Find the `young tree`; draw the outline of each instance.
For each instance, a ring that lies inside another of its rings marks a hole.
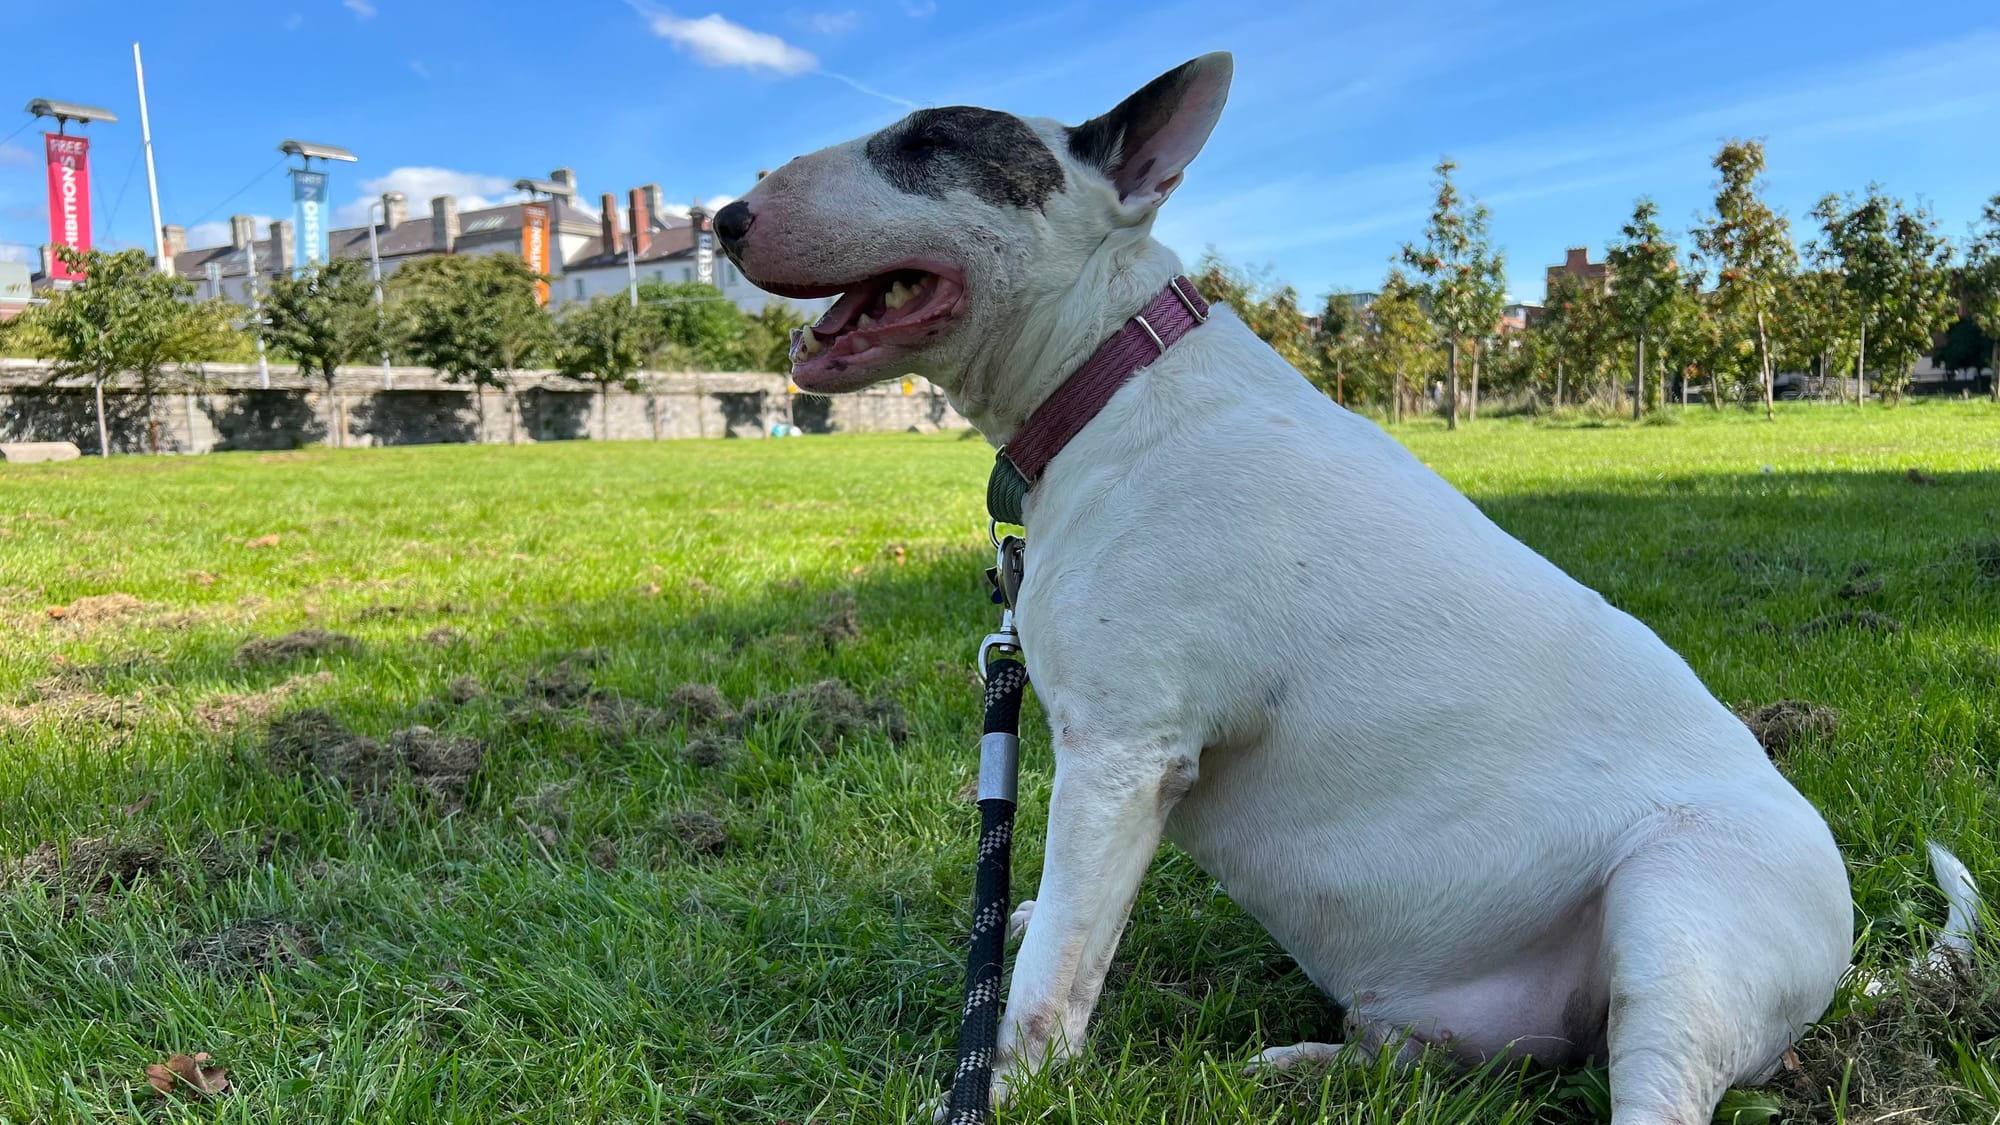
[[[1347,366],[1354,348],[1353,336],[1361,326],[1352,294],[1337,293],[1326,296],[1318,327],[1312,334],[1310,345],[1312,361],[1307,370],[1309,379],[1316,376],[1315,383],[1338,404],[1345,406]]]
[[[1844,399],[1845,378],[1857,314],[1853,295],[1837,272],[1823,268],[1802,271],[1792,278],[1783,296],[1784,308],[1781,348],[1797,357],[1807,358],[1820,380],[1834,379],[1838,395]],[[1821,257],[1816,248],[1814,258]]]
[[[1412,387],[1422,387],[1430,375],[1439,328],[1426,315],[1419,290],[1399,271],[1392,271],[1371,307],[1372,329],[1364,348],[1385,397],[1388,415],[1394,422],[1401,422]]]
[[[85,273],[85,280],[22,315],[19,335],[43,348],[57,378],[91,378],[94,387],[100,455],[108,457],[111,445],[104,404],[104,387],[108,379],[123,372],[137,379],[146,405],[149,450],[159,452],[159,426],[154,414],[155,398],[164,387],[168,367],[199,363],[227,350],[233,341],[225,304],[221,301],[193,302],[194,284],[178,277],[160,273],[142,250],[129,250],[114,254],[97,251],[79,252],[66,246],[57,251],[71,268]]]
[[[653,337],[657,330],[657,320],[631,304],[627,293],[604,293],[592,298],[587,304],[570,307],[556,325],[554,347],[557,370],[568,378],[597,384],[600,397],[600,437],[608,440],[608,391],[614,383],[632,387],[634,378],[653,349]]]
[[[1767,417],[1772,417],[1773,370],[1768,318],[1785,278],[1796,270],[1797,258],[1786,219],[1771,209],[1762,198],[1765,151],[1760,141],[1732,140],[1726,143],[1711,162],[1719,174],[1713,215],[1693,232],[1700,254],[1718,266],[1719,309],[1728,327],[1744,339],[1754,323],[1756,356]]]
[[[790,369],[790,349],[793,330],[804,327],[807,322],[791,305],[772,300],[760,312],[746,318],[745,330],[740,347],[747,370],[783,375]]]
[[[1980,222],[1973,227],[1967,250],[1967,263],[1962,275],[1962,294],[1967,313],[1976,323],[1980,331],[1993,341],[1990,363],[1989,389],[1994,401],[2000,401],[2000,193],[1984,204]]]
[[[1545,356],[1555,367],[1552,409],[1561,410],[1567,392],[1572,403],[1595,389],[1610,348],[1610,320],[1605,296],[1598,288],[1570,274],[1558,274],[1548,287],[1543,318],[1535,330],[1546,343]]]
[[[382,319],[374,305],[372,276],[368,264],[356,258],[338,258],[294,276],[279,276],[270,283],[263,302],[264,320],[262,331],[267,344],[293,357],[305,377],[319,376],[330,402],[338,366],[381,351],[383,336]],[[328,425],[337,445],[345,442],[337,421],[329,418]]]
[[[1613,285],[1610,295],[1610,305],[1622,330],[1632,334],[1635,351],[1632,392],[1634,421],[1643,415],[1647,335],[1661,327],[1662,314],[1678,290],[1678,270],[1675,247],[1657,222],[1657,208],[1651,197],[1640,197],[1631,218],[1622,228],[1622,241],[1613,244],[1606,253]]]
[[[1312,362],[1310,331],[1298,303],[1296,291],[1289,286],[1271,285],[1265,277],[1252,275],[1228,264],[1211,249],[1203,256],[1193,279],[1198,290],[1211,302],[1228,305],[1249,328],[1289,362],[1302,371]]]
[[[435,369],[449,382],[498,387],[513,405],[506,374],[530,362],[551,341],[551,319],[535,298],[538,275],[520,258],[510,254],[454,255],[422,259],[401,268],[394,277],[398,309],[408,350],[417,361]],[[484,398],[477,396],[483,431]]]
[[[1899,396],[1918,358],[1932,349],[1934,336],[1947,326],[1952,315],[1949,243],[1936,231],[1936,224],[1924,209],[1907,210],[1901,200],[1885,196],[1879,184],[1871,184],[1862,199],[1827,195],[1812,212],[1821,223],[1824,239],[1821,252],[1827,266],[1837,265],[1858,304],[1860,325],[1857,370],[1864,374],[1869,355],[1875,358],[1880,386],[1892,400]]]
[[[1422,246],[1405,243],[1400,258],[1424,280],[1416,287],[1449,347],[1447,426],[1455,430],[1458,420],[1458,376],[1460,347],[1469,340],[1482,339],[1495,332],[1504,303],[1504,265],[1502,257],[1491,248],[1488,236],[1489,215],[1484,205],[1462,199],[1450,175],[1458,166],[1447,156],[1435,167],[1437,192]]]

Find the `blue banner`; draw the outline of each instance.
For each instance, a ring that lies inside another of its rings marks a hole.
[[[327,173],[294,168],[291,172],[294,188],[296,240],[294,268],[301,270],[326,262],[330,258],[328,219],[326,201]]]

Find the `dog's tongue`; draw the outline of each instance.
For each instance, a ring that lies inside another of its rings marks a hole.
[[[822,316],[812,327],[812,331],[823,340],[829,341],[852,328],[880,292],[881,286],[872,281],[858,285],[843,294]]]

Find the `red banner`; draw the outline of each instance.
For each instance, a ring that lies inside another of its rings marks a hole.
[[[49,191],[50,221],[50,242],[59,247],[68,246],[84,252],[91,248],[87,153],[89,144],[84,137],[45,133]],[[82,271],[74,271],[58,257],[52,266],[51,278],[58,280],[81,280]]]
[[[538,274],[547,275],[550,271],[550,209],[546,204],[527,203],[522,205],[523,227],[523,256],[529,266]],[[545,281],[537,283],[537,302],[546,306],[550,296],[550,285]]]

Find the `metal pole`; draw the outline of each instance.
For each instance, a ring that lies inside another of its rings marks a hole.
[[[378,333],[382,333],[382,349],[381,353],[384,390],[393,389],[393,377],[390,366],[390,359],[386,343],[386,334],[383,330],[384,306],[384,297],[375,219],[375,208],[381,206],[383,210],[383,222],[386,222],[386,204],[378,200],[370,204],[369,215],[369,235],[374,296],[378,317]]]
[[[626,262],[628,270],[628,293],[630,307],[636,309],[639,304],[637,289],[636,260],[636,241],[638,232],[633,230],[627,240]]]
[[[254,234],[253,229],[252,236],[246,245],[247,267],[246,283],[249,288],[256,331],[254,335],[261,389],[268,389],[270,385],[264,338],[262,334],[264,324],[261,312],[261,302]]]
[[[136,42],[132,45],[142,126],[142,139],[147,169],[153,231],[156,247],[156,264],[161,273],[171,274],[175,271],[165,246],[151,137],[140,50],[140,45]]]

